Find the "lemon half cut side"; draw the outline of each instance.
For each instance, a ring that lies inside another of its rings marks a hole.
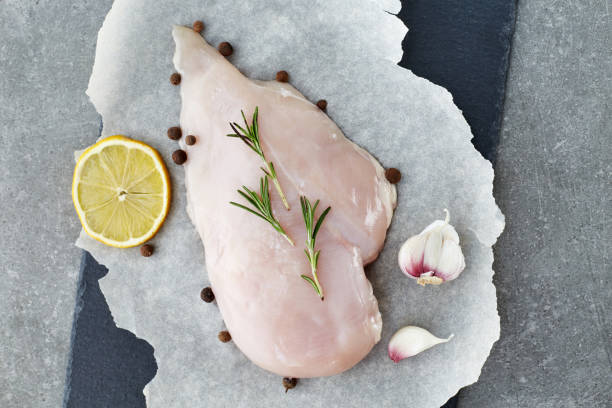
[[[84,151],[79,158],[75,167],[72,188],[72,196],[75,208],[85,232],[93,238],[109,246],[124,248],[140,245],[153,237],[162,225],[168,213],[171,191],[167,169],[159,153],[147,144],[120,135],[116,135],[101,140]]]

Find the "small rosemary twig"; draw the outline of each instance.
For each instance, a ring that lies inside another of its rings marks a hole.
[[[245,186],[241,188],[245,191],[237,190],[239,194],[247,200],[254,208],[253,209],[235,202],[231,202],[229,203],[243,209],[261,218],[266,221],[288,241],[294,247],[294,243],[284,230],[280,224],[273,215],[269,193],[268,176],[260,177],[260,193],[259,195]]]
[[[306,247],[305,252],[311,266],[312,278],[305,275],[300,276],[309,283],[310,283],[323,302],[324,298],[323,290],[319,282],[317,275],[317,267],[320,250],[315,250],[315,242],[317,234],[323,222],[331,207],[326,208],[315,223],[314,219],[319,200],[317,200],[313,207],[307,198],[302,196],[300,199],[307,234]]]
[[[258,107],[256,107],[254,112],[251,126],[250,127],[242,110],[241,112],[246,129],[243,128],[235,122],[229,124],[234,132],[233,134],[228,134],[225,136],[239,138],[256,153],[258,154],[265,164],[265,167],[261,167],[264,173],[271,178],[280,196],[283,203],[287,210],[290,210],[290,207],[278,180],[273,163],[267,161],[264,154],[260,143],[258,127]]]

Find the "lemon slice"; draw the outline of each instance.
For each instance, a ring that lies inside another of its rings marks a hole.
[[[124,248],[136,246],[145,242],[153,237],[162,225],[168,212],[171,194],[168,173],[162,158],[156,150],[141,142],[118,135],[105,138],[84,151],[78,159],[74,172],[72,190],[73,201],[82,225],[87,234],[99,241],[110,246]]]

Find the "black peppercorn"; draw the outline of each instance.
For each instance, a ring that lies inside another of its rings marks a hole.
[[[276,81],[281,82],[288,82],[289,80],[289,75],[286,71],[282,70],[276,73]]]
[[[222,55],[226,57],[230,56],[233,52],[233,48],[229,42],[223,42],[219,44],[218,49],[221,54]]]
[[[282,382],[286,392],[290,389],[294,389],[297,384],[298,380],[297,378],[293,378],[285,377]]]
[[[389,168],[385,170],[385,176],[388,181],[392,184],[394,184],[398,183],[401,179],[401,174],[399,170],[395,168]]]
[[[193,30],[198,33],[200,33],[203,31],[204,27],[204,25],[202,21],[198,20],[193,23]]]
[[[323,99],[317,101],[316,105],[322,110],[325,111],[327,106],[327,101]]]
[[[140,252],[143,257],[149,257],[153,254],[154,250],[154,248],[153,246],[149,244],[146,244],[142,246],[141,245]]]
[[[193,135],[187,135],[185,139],[185,143],[188,145],[194,145],[196,142],[196,137]]]
[[[206,287],[204,288],[203,288],[200,294],[201,299],[206,303],[210,303],[214,301],[215,297],[213,292],[211,288],[210,287]]]
[[[221,342],[226,343],[232,340],[231,336],[229,332],[224,330],[225,331],[220,331],[218,334],[218,338]]]
[[[179,85],[181,81],[181,76],[180,74],[175,72],[170,77],[170,81],[172,85]]]
[[[175,127],[170,127],[167,132],[168,137],[173,140],[179,140],[182,136],[182,131],[180,127]]]
[[[179,149],[173,152],[172,157],[173,160],[176,164],[181,165],[185,163],[187,159],[187,155],[185,151]]]

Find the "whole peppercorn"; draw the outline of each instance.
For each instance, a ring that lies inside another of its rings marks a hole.
[[[282,70],[276,73],[276,81],[281,82],[288,82],[289,80],[289,75],[286,71]]]
[[[198,20],[193,23],[193,30],[198,33],[200,33],[203,31],[204,27],[204,25],[202,21]]]
[[[399,170],[395,168],[389,168],[385,170],[385,176],[388,181],[392,184],[394,184],[398,183],[401,179],[401,174]]]
[[[179,140],[182,136],[182,131],[180,127],[179,127],[173,126],[175,127],[170,127],[167,132],[168,137],[173,140]]]
[[[298,380],[297,378],[293,378],[285,377],[282,382],[286,392],[290,389],[294,389],[297,384]]]
[[[227,57],[233,54],[233,48],[229,42],[221,42],[218,47],[219,52],[224,56]]]
[[[214,293],[210,287],[207,287],[203,288],[200,294],[201,299],[206,303],[210,303],[214,301],[215,299]]]
[[[188,135],[187,137],[186,135],[185,143],[188,145],[194,145],[196,142],[196,137],[193,135]]]
[[[218,338],[221,342],[226,343],[232,340],[230,333],[228,331],[224,330],[225,331],[220,331],[218,334]]]
[[[141,245],[140,252],[143,257],[149,257],[153,254],[154,250],[154,248],[153,246],[149,244],[146,244],[142,246]]]
[[[170,77],[170,81],[172,85],[179,85],[181,81],[181,76],[180,74],[175,72]]]
[[[173,152],[172,157],[173,160],[176,164],[181,165],[185,163],[187,159],[187,155],[185,151],[180,149]]]
[[[323,99],[317,101],[316,105],[322,110],[325,111],[327,107],[327,101]]]

